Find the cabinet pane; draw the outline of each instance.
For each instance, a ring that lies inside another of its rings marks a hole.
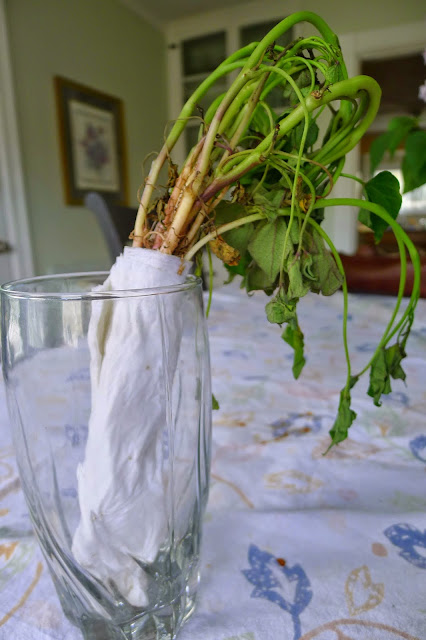
[[[272,28],[276,26],[277,21],[269,21],[248,25],[240,28],[240,46],[242,47],[254,42],[260,41]],[[288,102],[283,98],[282,89],[276,87],[269,93],[268,102],[274,108],[279,110],[287,106]],[[276,40],[276,44],[284,47],[290,43],[294,38],[292,28]]]
[[[183,41],[182,45],[183,65],[183,72],[184,76],[198,74],[212,71],[226,58],[226,40],[225,31],[216,33]]]
[[[240,46],[242,47],[254,42],[260,41],[271,29],[277,25],[277,21],[269,21],[248,25],[240,28]],[[293,38],[293,31],[292,28],[275,41],[279,46],[285,46],[291,42]]]
[[[187,154],[193,147],[198,142],[200,130],[200,126],[192,126],[188,125],[185,130],[185,148]]]
[[[201,108],[205,110],[207,109],[215,98],[227,90],[227,82],[225,76],[216,82],[207,92],[202,99],[198,103]],[[185,80],[184,83],[184,101],[186,101],[193,93],[201,83],[201,81]]]

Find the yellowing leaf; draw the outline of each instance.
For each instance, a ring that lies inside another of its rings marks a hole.
[[[235,266],[239,264],[241,257],[239,251],[235,249],[226,243],[220,235],[216,239],[212,240],[209,244],[211,250],[221,261],[230,266]]]

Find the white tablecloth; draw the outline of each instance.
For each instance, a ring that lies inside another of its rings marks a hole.
[[[215,293],[209,324],[214,392],[221,405],[214,418],[211,494],[205,519],[201,582],[197,611],[180,633],[180,640],[426,640],[426,300],[420,302],[404,365],[407,375],[408,387],[398,380],[379,410],[365,394],[368,379],[353,390],[354,408],[358,415],[349,440],[323,456],[346,372],[341,339],[342,295],[338,294],[328,299],[313,295],[299,304],[299,321],[305,333],[307,364],[298,382],[293,380],[291,371],[292,351],[280,338],[279,328],[267,324],[264,313],[265,295],[259,294],[250,299],[234,285]],[[64,617],[33,535],[19,484],[3,394],[0,398],[0,640],[77,640],[82,636]],[[390,314],[394,300],[387,297],[350,296],[349,338],[355,370],[359,370],[368,359]]]

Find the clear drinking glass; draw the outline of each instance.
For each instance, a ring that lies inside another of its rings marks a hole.
[[[209,355],[200,281],[190,275],[182,285],[153,289],[105,292],[96,291],[108,274],[98,273],[35,278],[4,285],[1,289],[3,370],[20,474],[33,525],[66,616],[80,628],[86,640],[171,640],[193,609],[197,584],[202,515],[207,498],[210,456],[211,404]],[[116,327],[110,318],[121,319]]]

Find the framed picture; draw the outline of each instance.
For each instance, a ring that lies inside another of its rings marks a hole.
[[[127,174],[124,131],[123,103],[120,99],[100,92],[62,77],[54,77],[65,199],[67,204],[82,205],[85,193],[96,190],[118,204],[127,204]]]

